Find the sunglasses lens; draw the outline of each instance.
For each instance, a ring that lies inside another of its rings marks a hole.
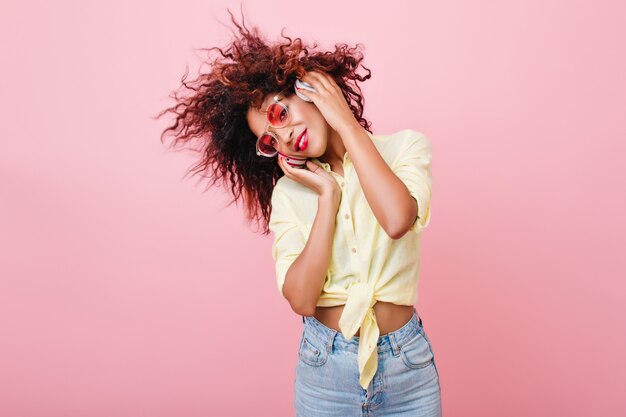
[[[288,117],[288,112],[286,107],[279,103],[272,103],[267,110],[267,118],[270,124],[275,127],[279,127],[283,126],[286,122]]]
[[[277,143],[276,139],[272,135],[268,134],[264,134],[258,141],[258,147],[260,152],[266,155],[275,155],[277,151],[276,147]]]

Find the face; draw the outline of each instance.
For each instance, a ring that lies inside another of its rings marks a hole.
[[[276,150],[286,155],[304,158],[317,158],[325,153],[329,136],[332,129],[314,103],[304,101],[294,94],[289,97],[280,94],[280,102],[287,106],[290,114],[288,123],[280,128],[268,126],[267,130],[274,133],[278,138],[276,145]],[[272,93],[265,97],[260,109],[250,108],[247,113],[247,120],[250,130],[255,134],[255,140],[249,145],[255,147],[256,138],[260,137],[268,123],[267,116],[265,112],[272,99],[278,93]],[[298,136],[306,129],[307,131],[308,143],[305,149],[296,152],[295,146]],[[263,155],[258,158],[265,158]]]

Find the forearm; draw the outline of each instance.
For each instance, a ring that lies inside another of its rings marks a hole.
[[[394,173],[382,157],[362,126],[356,124],[345,127],[340,133],[341,137],[353,163],[365,196],[373,213],[381,226],[390,237],[396,239],[404,235],[416,217],[418,212],[417,202],[410,194],[408,188]]]
[[[330,261],[338,204],[337,197],[325,194],[318,197],[318,208],[307,243],[302,251],[287,271],[283,288],[283,292],[290,304],[293,311],[299,314],[308,316],[313,315],[317,302],[322,291]]]

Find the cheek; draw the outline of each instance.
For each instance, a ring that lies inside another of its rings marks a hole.
[[[307,108],[302,110],[301,115],[302,113],[302,118],[305,124],[312,126],[316,126],[319,127],[323,126],[327,124],[325,119],[317,107],[313,105]]]

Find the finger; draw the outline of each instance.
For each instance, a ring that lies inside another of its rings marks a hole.
[[[318,100],[319,96],[319,87],[317,87],[317,89],[312,83],[313,88],[316,88],[316,91],[313,91],[309,89],[305,88],[299,88],[296,84],[295,88],[300,92],[308,97],[315,102]]]
[[[285,171],[283,167],[282,162],[280,155],[277,158],[277,162],[279,166],[283,172]]]
[[[313,162],[307,159],[306,164],[306,165],[309,170],[316,175],[323,177],[327,177],[333,179],[331,175],[318,165]]]
[[[278,159],[280,168],[288,178],[292,178],[291,172],[287,166],[289,164],[286,164],[283,157],[279,155]]]
[[[294,181],[304,185],[310,188],[314,185],[319,186],[319,180],[317,175],[311,172],[306,169],[295,168],[291,167],[289,173],[287,174],[290,179]],[[282,164],[288,165],[284,160]]]
[[[317,80],[318,80],[321,85],[329,92],[333,90],[334,88],[330,82],[328,81],[326,73],[323,73],[318,71],[314,71],[311,75]]]
[[[327,78],[329,82],[338,92],[342,92],[342,90],[334,78],[334,77],[329,74],[326,74]]]
[[[307,160],[305,164],[308,170],[314,174],[321,177],[324,177],[328,175],[325,170],[321,168],[321,167],[309,160]]]
[[[302,80],[312,85],[316,89],[318,93],[325,91],[329,92],[333,90],[333,87],[323,75],[316,71],[308,71],[302,78]]]
[[[315,169],[313,168],[319,168],[318,166],[313,163],[314,162],[309,159],[307,159],[305,163],[304,163],[308,169],[314,172],[315,172]]]
[[[300,177],[302,169],[297,168],[292,166],[288,163],[284,157],[280,156],[280,159],[284,168],[285,173],[290,177],[288,178],[295,179]]]
[[[320,167],[311,161],[312,160],[307,159],[305,163],[306,167],[312,172],[316,173],[319,168]]]
[[[307,160],[306,163],[307,168],[311,171],[312,174],[316,175],[322,179],[326,181],[332,182],[336,182],[336,181],[331,175],[318,165],[311,161],[312,160]]]

